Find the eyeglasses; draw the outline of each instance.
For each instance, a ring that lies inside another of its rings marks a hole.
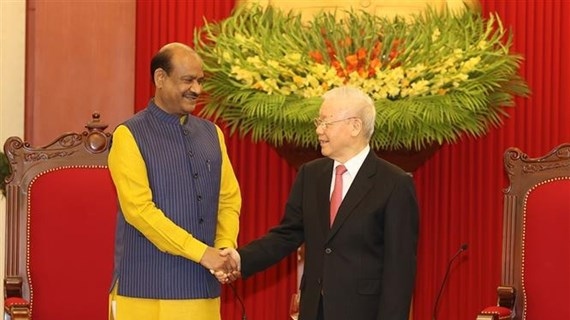
[[[330,121],[330,122],[322,120],[318,118],[314,118],[313,122],[316,128],[322,127],[323,129],[327,129],[328,127],[329,126],[335,123],[353,119],[358,119],[358,117],[347,117],[349,118],[339,119],[341,120]]]

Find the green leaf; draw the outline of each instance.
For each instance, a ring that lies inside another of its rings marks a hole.
[[[195,30],[195,48],[203,59],[207,80],[204,85],[206,95],[201,115],[226,122],[232,134],[250,134],[254,140],[264,140],[277,145],[286,142],[316,147],[317,141],[312,121],[318,114],[322,95],[326,90],[345,84],[361,87],[375,100],[377,119],[371,143],[375,148],[419,148],[434,143],[455,142],[463,133],[478,138],[486,133],[491,126],[499,126],[507,115],[505,108],[513,107],[515,96],[526,97],[531,94],[527,84],[518,73],[523,57],[511,52],[512,34],[504,27],[498,14],[492,12],[486,20],[479,12],[466,11],[459,14],[431,8],[407,18],[400,17],[386,18],[359,11],[322,12],[309,21],[302,20],[300,14],[269,7],[253,6],[239,6],[229,18],[216,22],[206,22],[202,28]]]

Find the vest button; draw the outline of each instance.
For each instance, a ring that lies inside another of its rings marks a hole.
[[[194,179],[197,179],[198,177],[198,173],[194,173],[193,176]]]
[[[202,196],[200,195],[198,195],[197,198],[198,201],[201,201],[202,200]]]
[[[328,254],[332,253],[332,249],[330,248],[326,248],[325,251],[326,254]]]
[[[187,129],[183,129],[183,134],[187,136],[188,134],[189,136],[189,130]]]

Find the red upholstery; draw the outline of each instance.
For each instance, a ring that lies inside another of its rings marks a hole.
[[[523,266],[523,290],[525,306],[525,318],[530,319],[545,319],[545,315],[556,316],[557,319],[570,319],[570,178],[542,184],[533,189],[528,195],[526,204],[524,230],[525,240],[523,246],[524,261]]]
[[[6,299],[4,302],[5,308],[10,308],[14,306],[24,306],[28,305],[28,301],[20,297],[13,297]]]
[[[497,315],[499,320],[510,319],[511,319],[513,315],[513,311],[511,309],[499,306],[492,306],[484,309],[481,313],[484,314],[493,314]]]
[[[29,274],[30,296],[33,319],[61,319],[61,309],[74,315],[74,319],[91,320],[106,319],[108,312],[108,294],[111,282],[113,263],[114,224],[110,223],[114,221],[117,210],[115,199],[115,190],[107,168],[64,168],[43,174],[29,185],[29,256]],[[89,301],[89,308],[83,303],[73,303],[69,300],[79,300]]]

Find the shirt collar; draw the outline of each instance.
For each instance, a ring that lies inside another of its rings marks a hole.
[[[366,147],[353,157],[344,163],[345,168],[346,166],[347,172],[351,175],[349,176],[355,177],[370,151],[370,147],[368,144]],[[342,163],[339,162],[335,160],[333,168],[335,168]]]

